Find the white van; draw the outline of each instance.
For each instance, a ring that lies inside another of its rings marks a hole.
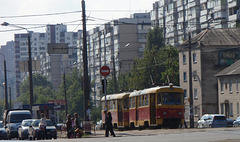
[[[18,128],[21,124],[22,120],[28,119],[32,119],[31,112],[28,110],[15,109],[11,110],[6,110],[4,114],[4,125],[6,129],[8,137],[8,139],[14,138],[18,137]]]

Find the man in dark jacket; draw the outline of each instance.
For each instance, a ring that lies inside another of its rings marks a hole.
[[[105,136],[108,137],[109,135],[109,130],[111,134],[114,138],[115,136],[115,134],[113,130],[112,119],[111,113],[112,112],[108,111],[105,116]]]
[[[70,138],[72,133],[72,125],[71,116],[69,113],[67,116],[66,126],[67,128],[67,137]]]

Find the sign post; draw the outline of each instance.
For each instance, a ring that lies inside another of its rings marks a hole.
[[[106,85],[107,87],[106,78],[110,73],[110,68],[107,66],[102,66],[100,70],[100,73],[103,77],[104,75],[104,88],[105,102],[105,110],[107,110],[107,105],[106,98],[107,90],[106,92],[107,88]]]

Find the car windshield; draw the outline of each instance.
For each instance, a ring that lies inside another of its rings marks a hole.
[[[11,114],[10,123],[21,123],[23,119],[24,120],[27,119],[31,119],[31,115],[29,114],[13,114],[12,116]]]
[[[22,124],[22,126],[30,126],[33,121],[31,120],[26,120],[28,121],[23,121]]]
[[[51,120],[46,120],[47,126],[54,126]]]
[[[32,126],[39,126],[40,120],[37,120],[33,122]]]

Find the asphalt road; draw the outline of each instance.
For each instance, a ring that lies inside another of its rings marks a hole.
[[[116,135],[116,137],[104,137],[104,132],[103,130],[99,131],[96,131],[96,133],[92,132],[94,134],[90,135],[87,135],[82,138],[68,139],[63,136],[65,135],[59,135],[59,138],[55,140],[40,140],[45,142],[49,141],[62,142],[70,141],[69,142],[73,141],[90,142],[127,142],[180,142],[240,142],[240,127],[237,128],[218,128],[196,129],[163,129],[143,130],[139,131],[139,130],[117,131],[115,131]],[[17,140],[10,140],[13,141],[19,141]]]

